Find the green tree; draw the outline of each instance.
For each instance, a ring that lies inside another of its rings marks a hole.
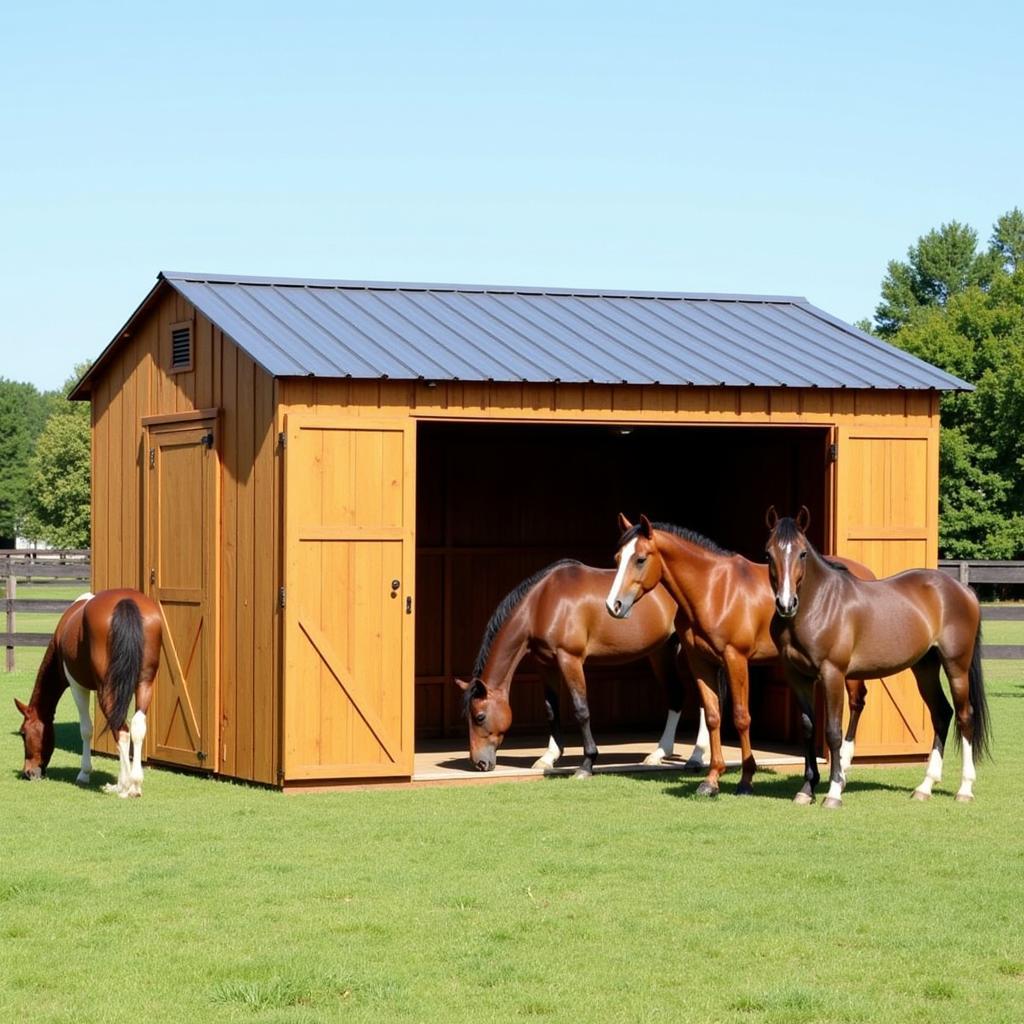
[[[66,411],[52,414],[40,435],[29,463],[29,476],[24,527],[29,536],[57,547],[88,547],[90,540],[90,422],[79,414]]]
[[[31,384],[0,378],[0,547],[12,547],[17,534],[24,507],[28,477],[28,462],[49,410],[46,398]]]
[[[933,286],[929,302],[918,301],[919,291],[895,331],[886,327],[892,343],[976,385],[974,392],[945,394],[941,402],[940,489],[940,551],[944,557],[1021,558],[1024,554],[1024,438],[1020,429],[1024,419],[1024,262],[1015,261],[1020,246],[1015,225],[1024,227],[1024,219],[1016,209],[997,221],[988,254],[958,252],[959,267],[974,267],[975,281],[941,293]],[[910,249],[911,254],[927,252],[926,242],[941,233],[931,232]],[[910,282],[918,271],[903,264],[902,280]],[[891,265],[882,291],[895,280]],[[921,264],[935,269],[935,262]]]
[[[911,321],[915,312],[923,307],[944,306],[951,297],[973,286],[986,287],[1002,263],[996,251],[978,252],[978,235],[973,229],[954,220],[923,236],[908,249],[906,261],[890,260],[881,289],[882,299],[875,311],[876,330],[881,336],[889,338]]]

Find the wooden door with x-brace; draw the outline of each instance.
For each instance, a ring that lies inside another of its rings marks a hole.
[[[150,713],[148,755],[152,759],[203,770],[216,771],[216,601],[219,462],[216,445],[216,419],[147,423],[147,446],[145,538],[147,594],[159,603],[164,621],[161,665]]]

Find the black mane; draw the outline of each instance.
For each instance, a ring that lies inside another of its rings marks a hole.
[[[730,557],[736,553],[720,546],[705,536],[695,531],[669,523],[661,522],[651,522],[652,528],[670,533],[704,548],[714,554],[722,556]],[[642,527],[638,524],[631,527],[619,538],[618,547],[620,548],[640,534]]]
[[[529,591],[539,582],[553,571],[564,566],[573,565],[582,565],[579,561],[571,559],[562,559],[551,564],[537,572],[520,583],[501,600],[487,623],[473,669],[473,678],[480,678],[491,650],[494,640],[511,613]],[[470,691],[467,690],[467,708]]]
[[[792,517],[783,517],[778,520],[773,533],[781,543],[792,543],[803,537],[807,547],[829,567],[839,572],[850,573],[850,568],[843,563],[836,561],[834,557],[821,555],[802,531]]]

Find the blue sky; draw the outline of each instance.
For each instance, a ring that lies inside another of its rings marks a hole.
[[[56,387],[79,360],[99,353],[163,269],[360,279],[800,294],[849,321],[872,313],[886,264],[925,231],[953,218],[973,225],[986,240],[996,217],[1024,200],[1023,7],[1008,3],[765,4],[455,3],[369,5],[342,3],[47,3],[7,8],[0,37],[0,301],[0,375]]]

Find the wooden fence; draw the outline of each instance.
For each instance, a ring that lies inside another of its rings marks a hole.
[[[62,583],[84,580],[86,587],[91,577],[90,550],[60,550],[32,551],[0,549],[0,578],[6,579],[6,630],[0,633],[0,644],[6,648],[6,669],[13,672],[15,647],[47,646],[52,633],[16,632],[16,612],[61,613],[72,603],[66,600],[20,599],[16,597],[17,580],[39,583]],[[939,562],[939,568],[967,585],[979,584],[1024,585],[1024,561],[946,560]],[[1024,621],[1024,605],[984,605],[983,621]],[[983,648],[984,657],[996,659],[1024,659],[1024,645],[997,645],[986,644]]]
[[[0,549],[0,577],[5,579],[5,600],[6,628],[0,635],[0,642],[6,649],[5,666],[7,672],[13,671],[15,647],[40,647],[48,644],[53,633],[16,632],[17,612],[62,614],[72,602],[65,599],[17,599],[17,580],[54,584],[83,581],[83,590],[87,589],[91,574],[90,552],[86,550],[57,550],[33,551]]]

